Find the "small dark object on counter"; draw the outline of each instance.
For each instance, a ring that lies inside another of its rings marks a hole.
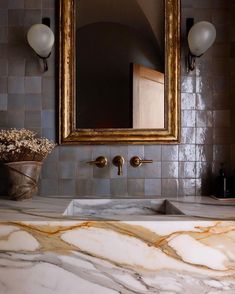
[[[225,198],[230,196],[229,181],[229,180],[226,176],[224,167],[223,163],[221,163],[221,167],[219,171],[219,176],[216,178],[215,183],[215,188],[214,195],[218,197],[219,198]]]

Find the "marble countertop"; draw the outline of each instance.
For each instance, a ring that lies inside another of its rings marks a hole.
[[[202,197],[198,196],[194,197],[190,196],[186,197],[172,198],[167,199],[175,208],[179,209],[182,213],[181,215],[169,214],[171,215],[163,215],[159,214],[153,215],[129,215],[115,216],[111,213],[107,216],[105,218],[94,215],[88,215],[85,217],[74,216],[63,214],[73,199],[72,198],[52,197],[39,197],[37,196],[30,200],[20,202],[12,201],[5,199],[0,199],[0,221],[25,221],[64,220],[62,221],[71,220],[81,220],[85,219],[94,220],[128,220],[132,221],[144,220],[148,221],[155,220],[163,221],[174,220],[191,220],[195,219],[222,220],[235,220],[235,201],[227,202],[218,201],[208,197]],[[162,199],[158,198],[156,199],[160,201]],[[86,201],[90,198],[87,196]],[[136,199],[136,201],[140,200],[141,199]],[[121,204],[122,199],[120,199]]]
[[[226,203],[206,197],[189,197],[174,199],[145,199],[109,199],[105,198],[99,199],[76,199],[56,197],[35,197],[31,200],[18,202],[0,199],[0,294],[34,293],[55,294],[89,294],[93,293],[100,294],[135,294],[178,293],[203,294],[216,293],[231,294],[235,292],[235,203]]]

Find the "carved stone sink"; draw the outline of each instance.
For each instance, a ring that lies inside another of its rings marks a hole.
[[[167,215],[182,215],[184,214],[169,201],[164,199],[154,200],[156,199],[73,199],[70,203],[66,210],[65,209],[64,215],[71,216],[77,216],[83,218],[92,217],[99,218],[112,219],[119,216],[121,217],[130,216],[144,216]]]

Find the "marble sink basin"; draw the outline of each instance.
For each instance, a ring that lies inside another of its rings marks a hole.
[[[97,218],[114,219],[118,217],[133,216],[144,216],[167,215],[183,215],[183,213],[177,208],[168,200],[162,199],[154,200],[156,199],[122,199],[75,199],[71,201],[64,213],[64,215],[85,218],[93,217]]]

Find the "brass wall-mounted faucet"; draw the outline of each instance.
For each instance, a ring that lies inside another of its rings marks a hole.
[[[102,168],[106,166],[107,166],[108,161],[106,157],[102,156],[98,156],[100,157],[97,157],[95,160],[86,162],[89,164],[95,164],[98,168]]]
[[[114,166],[118,167],[118,175],[123,175],[123,166],[125,162],[125,161],[123,157],[124,156],[118,155],[114,157],[112,162]],[[143,164],[147,163],[151,163],[154,161],[152,160],[142,159],[138,156],[133,156],[130,160],[130,165],[135,168],[140,166]],[[94,160],[86,162],[89,164],[95,164],[98,168],[102,168],[106,166],[107,166],[108,162],[107,158],[103,156],[99,156]]]
[[[122,175],[123,173],[123,168],[122,168],[124,164],[125,161],[123,157],[119,155],[118,155],[114,157],[112,163],[113,161],[113,163],[117,168],[118,166],[118,175]]]

